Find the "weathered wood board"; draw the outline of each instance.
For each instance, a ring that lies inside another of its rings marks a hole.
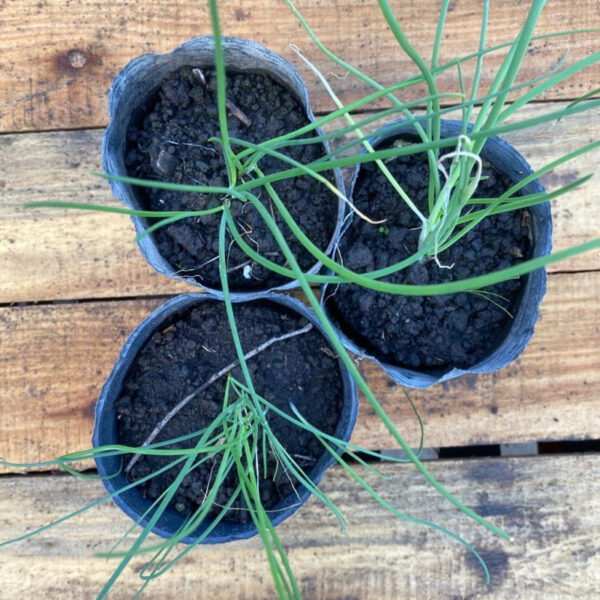
[[[101,131],[79,131],[10,135],[0,136],[0,266],[0,303],[62,299],[102,298],[179,293],[193,288],[158,275],[146,264],[133,241],[133,226],[126,216],[51,209],[22,210],[25,202],[50,200],[117,205],[106,182],[91,176],[90,172],[100,170]],[[600,136],[600,109],[588,116],[580,116],[536,128],[534,132],[516,132],[506,137],[531,161],[533,168],[538,168]],[[559,250],[599,236],[600,206],[597,201],[597,178],[593,178],[584,185],[563,198],[553,201],[554,247]],[[550,191],[590,173],[595,173],[600,163],[600,150],[577,158],[542,179]],[[600,262],[600,251],[593,251],[551,266],[550,271],[580,271],[597,269]],[[536,116],[547,107],[537,105],[524,111],[524,118]]]
[[[113,77],[135,56],[151,51],[166,52],[191,37],[212,33],[206,4],[173,0],[158,3],[146,2],[78,0],[43,0],[36,2],[6,0],[0,4],[0,131],[49,130],[103,126],[106,122],[106,95]],[[389,31],[375,0],[324,2],[320,0],[297,1],[299,9],[327,47],[385,85],[417,73]],[[221,2],[221,17],[224,34],[252,39],[265,45],[297,64],[305,76],[317,111],[332,106],[324,89],[290,49],[290,42],[300,46],[310,60],[325,73],[341,75],[340,68],[324,57],[311,41],[289,9],[282,2],[250,0],[239,6]],[[482,4],[477,0],[451,2],[440,58],[442,63],[478,50]],[[569,61],[575,61],[596,49],[597,33],[533,41],[524,67],[523,78],[530,79],[548,70],[570,49]],[[440,2],[436,0],[396,0],[391,4],[413,45],[426,57],[430,56]],[[596,0],[554,0],[541,16],[537,30],[539,34],[600,26]],[[512,41],[525,19],[529,3],[495,2],[491,5],[488,46]],[[572,99],[597,88],[600,70],[599,65],[556,87],[545,95],[545,99]],[[343,101],[352,101],[365,93],[366,87],[352,78],[335,80],[335,87]],[[501,54],[490,55],[482,75],[482,91],[486,89],[500,63]],[[460,92],[454,68],[439,77],[439,86],[442,91]],[[424,88],[420,87],[404,96],[411,99],[422,95]],[[468,86],[472,63],[464,69]]]
[[[600,393],[600,273],[590,273],[550,275],[548,291],[534,337],[521,358],[500,372],[463,378],[422,391],[410,391],[424,420],[427,446],[447,446],[554,439],[581,439],[597,437],[600,426],[600,412],[596,409]],[[0,455],[14,462],[30,462],[51,458],[59,454],[88,447],[92,429],[94,403],[126,338],[139,321],[163,300],[149,299],[0,308],[2,354],[0,360]],[[394,385],[380,369],[369,361],[362,361],[361,370],[393,420],[412,444],[418,444],[418,430],[415,419],[400,387]],[[363,401],[353,441],[369,448],[391,448],[396,447],[381,422]]]
[[[513,600],[520,597],[535,600],[587,600],[600,596],[600,553],[598,549],[600,501],[599,455],[574,455],[516,459],[441,461],[427,464],[435,476],[468,505],[513,536],[512,543],[497,538],[463,516],[438,495],[410,465],[384,465],[380,470],[392,478],[378,481],[360,469],[381,496],[406,513],[441,524],[471,541],[487,562],[492,578],[488,587],[474,558],[462,547],[437,533],[399,520],[370,499],[340,467],[327,473],[322,488],[350,520],[344,536],[330,512],[313,499],[277,529],[305,600],[375,599],[436,600],[460,599]],[[105,504],[32,540],[0,549],[1,598],[58,598],[70,600],[95,597],[117,564],[93,557],[96,552],[107,551],[131,523],[113,504]],[[238,543],[196,548],[165,576],[153,582],[143,596],[157,600],[198,598],[265,599],[275,597],[269,571],[259,540],[253,539]],[[6,540],[77,509],[101,496],[103,487],[96,481],[78,481],[66,476],[5,477],[0,480],[0,540]],[[130,600],[142,581],[136,576],[143,562],[138,558],[125,571],[109,597],[114,600]]]

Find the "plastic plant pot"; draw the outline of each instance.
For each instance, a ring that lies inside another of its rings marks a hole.
[[[125,163],[127,143],[126,136],[129,126],[138,118],[142,108],[156,93],[162,82],[181,67],[188,66],[203,68],[214,66],[214,40],[212,35],[191,39],[167,54],[146,54],[133,59],[115,79],[109,93],[108,107],[110,122],[103,139],[102,158],[104,171],[109,175],[125,176],[129,174]],[[311,110],[306,86],[297,71],[289,62],[261,45],[251,41],[237,38],[225,37],[223,43],[227,71],[259,73],[267,74],[291,93],[302,107],[309,122],[314,122],[314,116]],[[139,239],[139,247],[146,260],[157,272],[198,286],[222,298],[222,293],[217,285],[210,287],[183,273],[169,263],[161,253],[152,234]],[[109,184],[115,196],[128,208],[142,210],[139,193],[140,188],[112,179]],[[279,285],[248,291],[232,291],[232,298],[255,298],[273,290],[286,290],[297,286],[297,281],[289,280]],[[324,251],[330,254],[341,227],[344,210],[344,201],[335,198],[333,235]],[[143,232],[147,225],[146,220],[132,216],[137,235]],[[340,170],[334,170],[335,184],[340,191],[345,191]],[[307,272],[316,273],[322,265],[317,261]],[[329,151],[328,143],[322,143],[324,153]],[[321,129],[316,129],[316,135],[322,134]]]
[[[439,369],[429,368],[421,370],[391,363],[371,350],[366,350],[364,342],[359,341],[356,331],[343,326],[327,300],[332,292],[332,286],[324,285],[322,291],[322,303],[346,348],[358,355],[376,361],[396,383],[416,388],[423,388],[470,373],[486,373],[502,369],[517,358],[523,351],[531,337],[539,314],[539,307],[546,290],[546,269],[538,269],[523,277],[522,286],[513,309],[513,316],[504,328],[496,343],[484,357],[470,367],[462,368],[450,365]],[[481,153],[482,159],[492,165],[499,173],[516,183],[533,172],[522,156],[508,143],[497,137],[489,137]],[[552,221],[549,202],[527,208],[530,218],[531,245],[529,254],[531,258],[548,255],[551,250]],[[376,131],[371,139],[371,144],[376,147],[393,138],[416,139],[416,134],[412,126],[402,119]],[[460,121],[441,121],[441,137],[451,137],[460,135],[462,125]],[[537,179],[523,188],[522,194],[541,193],[544,189]],[[349,188],[349,197],[352,199],[360,169],[358,164]],[[349,222],[341,234],[338,244],[349,231]]]
[[[114,367],[102,390],[95,409],[95,423],[92,442],[94,447],[117,443],[118,435],[115,402],[119,399],[125,379],[139,352],[151,335],[172,317],[183,313],[188,309],[207,303],[221,302],[215,296],[208,294],[187,294],[170,299],[144,320],[128,338]],[[358,408],[356,385],[349,373],[338,358],[343,399],[335,434],[337,438],[348,441],[356,420]],[[219,543],[248,538],[258,533],[252,522],[243,523],[221,520],[202,542],[206,544]],[[121,467],[121,457],[114,456],[95,459],[99,474],[107,478],[102,481],[109,492],[113,494],[127,485],[127,478]],[[138,486],[114,496],[115,503],[129,516],[136,521],[151,507],[152,499],[144,498]],[[311,495],[307,488],[300,486],[296,491],[277,503],[268,514],[273,524],[277,525],[294,513]],[[329,346],[322,328],[313,312],[298,301],[283,295],[269,294],[258,302],[278,305],[305,318],[312,323],[315,329],[323,335],[323,345]],[[169,506],[152,530],[159,535],[169,539],[180,527],[186,518]],[[337,461],[325,449],[310,470],[305,469],[313,483],[318,484],[326,470]],[[184,539],[184,543],[192,543],[211,524],[206,519],[192,535]],[[149,521],[145,518],[140,522],[143,527]]]

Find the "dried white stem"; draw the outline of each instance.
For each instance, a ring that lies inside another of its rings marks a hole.
[[[242,110],[229,99],[226,99],[226,105],[232,114],[246,126],[249,127],[252,125],[252,122]]]

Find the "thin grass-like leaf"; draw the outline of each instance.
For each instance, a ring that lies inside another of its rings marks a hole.
[[[287,243],[279,231],[271,230],[282,252],[296,276],[309,303],[315,312],[332,346],[356,382],[358,387],[365,395],[371,406],[377,415],[382,421],[393,438],[427,481],[431,485],[445,498],[461,511],[486,528],[500,536],[509,539],[508,535],[488,521],[477,514],[452,495],[433,477],[403,438],[385,412],[366,383],[338,337],[306,279]],[[271,186],[265,186],[272,200],[278,199],[276,193]],[[253,205],[258,208],[258,203]],[[600,247],[600,239],[597,243]]]
[[[367,483],[365,479],[358,474],[344,459],[335,452],[323,438],[317,435],[320,441],[328,451],[337,461],[369,494],[375,500],[394,515],[402,519],[437,531],[457,541],[473,554],[480,564],[484,572],[486,583],[489,583],[490,579],[489,571],[487,565],[481,556],[471,544],[453,532],[437,524],[411,516],[396,509],[390,504]]]

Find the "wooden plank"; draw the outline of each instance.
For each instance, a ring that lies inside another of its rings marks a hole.
[[[371,483],[385,499],[409,514],[439,523],[469,539],[485,558],[491,571],[491,584],[485,587],[476,561],[457,544],[432,531],[400,521],[368,498],[340,468],[331,469],[322,487],[350,520],[344,536],[332,515],[314,499],[278,529],[305,600],[373,599],[446,600],[450,598],[504,600],[519,598],[551,600],[591,599],[600,596],[600,555],[597,542],[600,532],[600,482],[594,475],[600,467],[599,455],[562,456],[536,458],[446,461],[429,464],[431,471],[465,502],[514,536],[512,542],[501,541],[466,519],[431,489],[411,466],[384,465],[381,470],[391,478]],[[113,504],[105,505],[28,542],[0,549],[3,598],[61,597],[65,599],[94,598],[116,565],[91,555],[109,549],[131,522]],[[205,598],[274,598],[271,579],[260,543],[256,538],[237,543],[196,548],[166,575],[152,582],[145,595],[157,600],[197,598],[199,588]],[[56,476],[0,479],[0,539],[5,540],[91,502],[102,493],[101,483]],[[115,600],[131,599],[141,582],[137,575],[143,561],[138,559],[126,569],[109,597]]]
[[[420,391],[411,391],[411,396],[424,420],[427,446],[455,446],[563,439],[596,439],[600,430],[600,415],[597,409],[597,400],[600,394],[600,273],[576,275],[557,274],[549,277],[548,290],[532,340],[520,358],[504,369],[494,373],[466,376]],[[414,445],[417,441],[416,428],[411,411],[403,401],[398,404],[401,391],[378,369],[366,362],[364,371],[372,388],[378,391],[381,400]],[[381,422],[370,418],[371,409],[364,406],[365,426],[369,428],[368,440],[372,443],[386,434]]]
[[[211,34],[206,4],[169,0],[159,4],[116,0],[109,3],[90,0],[43,0],[35,3],[9,0],[0,4],[0,131],[6,132],[94,127],[106,124],[106,94],[112,79],[129,60],[140,54],[152,51],[165,52],[193,36]],[[324,2],[320,0],[303,0],[297,4],[320,38],[329,48],[385,85],[418,72],[401,52],[379,11],[376,0]],[[254,39],[296,63],[301,63],[289,48],[290,41],[297,44],[324,73],[339,70],[316,49],[289,10],[278,1],[247,0],[242,7],[220,3],[224,34]],[[481,5],[479,0],[451,2],[440,60],[446,61],[478,49]],[[566,48],[571,50],[569,60],[574,61],[597,49],[595,32],[568,38],[555,38],[532,43],[522,76],[529,79],[547,70],[563,56]],[[414,46],[425,56],[429,56],[439,8],[439,0],[396,0],[392,5]],[[596,0],[581,0],[574,5],[570,0],[554,0],[540,17],[538,33],[600,26]],[[488,39],[490,45],[514,39],[530,5],[505,1],[491,3]],[[547,92],[546,99],[571,99],[596,88],[600,75],[600,64]],[[300,66],[318,111],[332,106],[317,79],[304,66]],[[365,93],[365,87],[351,78],[334,81],[343,101],[350,101]],[[486,64],[482,77],[482,90],[487,88],[500,61],[500,56],[492,56]],[[439,77],[441,91],[460,91],[453,71]],[[413,99],[420,89],[406,94]],[[468,85],[470,65],[465,71]]]
[[[85,212],[46,210],[24,211],[20,208],[25,202],[47,200],[74,201],[117,205],[106,183],[91,176],[90,172],[100,170],[101,131],[78,131],[0,136],[0,163],[5,167],[0,175],[2,217],[0,224],[0,302],[8,302],[111,297],[177,293],[191,288],[158,275],[147,266],[133,242],[133,227],[127,217]],[[516,132],[507,137],[530,161],[536,169],[600,136],[600,108],[585,116],[578,116],[522,133]],[[593,179],[567,197],[553,202],[555,249],[565,248],[599,236],[600,207],[596,201],[597,180]],[[597,170],[600,159],[600,150],[580,157],[543,178],[543,183],[551,190]],[[550,267],[554,271],[579,271],[597,269],[600,262],[600,251],[594,251]],[[522,115],[526,118],[537,116],[547,105],[529,107]]]
[[[422,391],[410,392],[424,421],[427,447],[540,440],[583,439],[597,436],[600,429],[600,413],[597,409],[597,400],[600,395],[600,272],[552,275],[534,338],[520,359],[502,371],[485,375],[466,377]],[[0,367],[0,455],[14,462],[38,461],[90,446],[94,403],[127,335],[161,301],[155,300],[99,302],[4,308],[0,309],[2,325]],[[412,444],[418,444],[418,427],[401,388],[395,385],[371,362],[363,361],[360,368],[389,415]],[[396,446],[368,405],[363,401],[353,441],[368,448],[392,448]]]
[[[25,202],[51,200],[118,205],[106,182],[90,175],[91,171],[101,171],[100,154],[102,131],[74,131],[56,133],[0,136],[0,159],[5,168],[0,176],[2,215],[0,222],[0,302],[6,302],[98,297],[132,296],[175,293],[189,290],[191,286],[181,284],[155,273],[142,256],[135,242],[133,225],[128,217],[95,212],[46,210],[24,211],[21,207]]]

